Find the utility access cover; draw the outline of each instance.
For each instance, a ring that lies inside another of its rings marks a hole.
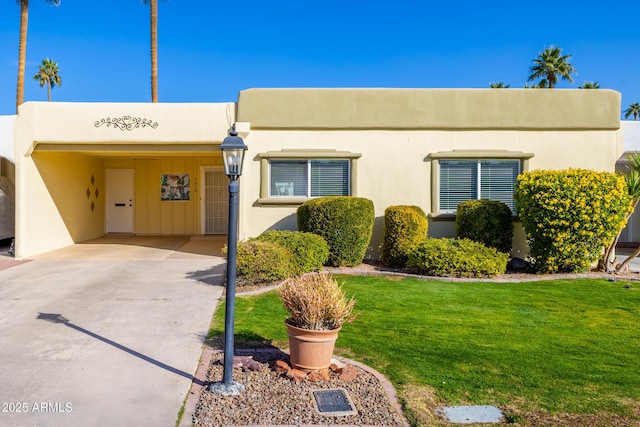
[[[352,401],[347,392],[344,388],[336,388],[338,389],[317,390],[313,391],[314,403],[315,408],[321,415],[338,416],[342,416],[357,415],[357,411]]]
[[[435,412],[439,416],[452,423],[457,424],[490,423],[500,423],[504,421],[503,415],[497,407],[491,406],[451,406],[449,407],[445,407],[437,408]]]

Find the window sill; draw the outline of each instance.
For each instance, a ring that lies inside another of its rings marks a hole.
[[[291,206],[300,205],[305,202],[311,199],[307,198],[297,198],[294,197],[290,198],[259,198],[257,201],[258,204],[263,205],[278,205],[282,206],[291,205]]]

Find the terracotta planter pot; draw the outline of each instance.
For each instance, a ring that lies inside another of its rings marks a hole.
[[[307,372],[315,370],[325,369],[329,367],[340,328],[332,330],[312,330],[299,328],[292,325],[286,319],[285,324],[288,330],[290,357],[291,365],[295,368]]]

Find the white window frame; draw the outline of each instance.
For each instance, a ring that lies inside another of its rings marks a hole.
[[[351,172],[350,174],[351,162],[347,159],[286,159],[274,158],[269,160],[269,198],[286,198],[305,197],[310,199],[312,198],[323,197],[321,196],[315,196],[311,195],[312,189],[312,163],[318,161],[327,161],[344,162],[347,166],[347,178],[349,182],[347,184],[347,194],[335,194],[338,195],[344,195],[348,196],[351,195]],[[272,194],[272,166],[273,162],[289,163],[297,163],[306,162],[306,174],[307,178],[305,195],[284,195]]]
[[[442,161],[456,161],[471,164],[475,163],[476,167],[476,189],[469,189],[471,194],[475,192],[476,198],[474,199],[465,199],[468,200],[480,200],[483,198],[482,189],[483,185],[486,181],[483,177],[482,171],[484,162],[490,161],[517,164],[517,172],[516,177],[522,170],[522,162],[518,159],[442,159]],[[440,198],[442,187],[442,177],[439,172],[438,187],[439,204],[438,211],[445,213],[456,213],[457,208],[450,208],[446,209],[441,207],[442,201]],[[497,200],[513,206],[509,206],[515,215],[515,206],[513,203],[513,192],[512,190],[510,203],[508,203],[504,200]],[[442,167],[440,166],[440,172],[442,172]],[[515,184],[515,178],[514,180],[512,184]],[[498,199],[489,199],[493,201]]]
[[[261,168],[260,193],[259,204],[282,204],[292,205],[301,204],[310,199],[315,198],[310,196],[311,192],[311,169],[310,165],[312,161],[319,160],[344,160],[348,161],[348,192],[350,196],[357,196],[357,161],[362,155],[359,153],[354,153],[346,151],[307,149],[284,149],[284,150],[261,153],[257,156],[260,160]],[[306,196],[273,195],[271,194],[271,161],[306,161],[308,178]]]
[[[443,210],[440,209],[440,161],[446,160],[457,161],[475,161],[479,163],[483,161],[519,161],[519,173],[529,170],[529,159],[535,156],[533,153],[529,153],[503,150],[452,150],[454,151],[431,153],[427,157],[431,162],[431,205],[432,217],[450,217],[455,216],[456,210],[449,209]],[[477,181],[478,189],[477,198],[481,199],[481,167],[477,168],[478,177]],[[515,210],[512,214],[516,215]]]

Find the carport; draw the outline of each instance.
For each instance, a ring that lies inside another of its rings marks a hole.
[[[227,134],[235,115],[234,104],[131,104],[27,103],[21,106],[16,121],[17,205],[16,228],[16,257],[21,259],[109,235],[164,236],[206,236],[226,233],[228,205],[227,180],[222,171],[222,161],[218,146]]]

